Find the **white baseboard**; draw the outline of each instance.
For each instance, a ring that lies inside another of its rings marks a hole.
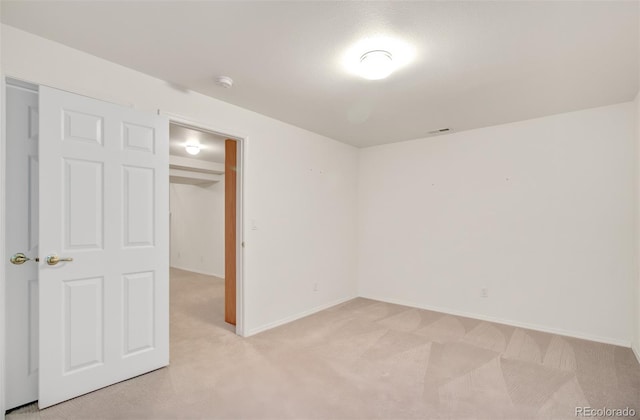
[[[173,265],[169,267],[185,271],[187,271],[195,273],[204,275],[217,277],[223,279],[224,279],[224,276],[216,273],[207,272],[190,268]]]
[[[343,298],[321,305],[315,307],[309,310],[298,313],[273,322],[269,323],[265,325],[250,329],[242,336],[248,337],[265,331],[291,322],[308,316],[318,312],[340,304],[358,297],[354,295],[354,296]]]
[[[574,332],[561,329],[532,324],[489,316],[479,314],[453,310],[445,308],[428,305],[418,304],[411,302],[401,300],[384,298],[368,295],[361,295],[360,297],[373,300],[405,306],[429,310],[459,316],[497,323],[522,328],[559,335],[582,339],[597,342],[625,347],[631,347],[631,342],[608,337],[604,337],[588,334]]]
[[[636,342],[631,345],[631,347],[633,352],[639,364],[640,364],[640,342]]]

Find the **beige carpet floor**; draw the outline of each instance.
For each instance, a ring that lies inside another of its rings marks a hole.
[[[177,270],[171,270],[171,366],[103,389],[41,411],[34,404],[11,412],[7,419],[246,419],[414,419],[576,419],[575,407],[630,407],[640,412],[640,367],[630,349],[602,344],[359,298],[286,325],[246,339],[237,337],[223,321],[223,280]]]

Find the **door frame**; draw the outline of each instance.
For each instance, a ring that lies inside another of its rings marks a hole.
[[[245,164],[245,158],[248,142],[248,136],[235,130],[231,130],[217,127],[176,114],[159,110],[158,113],[165,116],[169,119],[169,124],[173,123],[190,128],[195,130],[207,132],[236,141],[237,146],[236,197],[236,318],[235,333],[240,336],[245,337],[244,324],[245,316],[244,259],[244,209],[245,197],[244,192]]]
[[[0,71],[0,134],[0,234],[0,309],[0,343],[0,419],[4,419],[5,414],[5,339],[6,283],[6,264],[5,260],[6,250],[6,238],[5,221],[6,217],[5,213],[6,199],[5,181],[6,177],[6,76],[4,72]]]

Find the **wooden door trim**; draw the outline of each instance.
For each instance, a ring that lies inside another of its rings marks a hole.
[[[227,139],[225,142],[225,253],[225,322],[236,325],[236,271],[237,267],[236,263],[237,225],[236,211],[237,207],[237,144],[235,140]]]

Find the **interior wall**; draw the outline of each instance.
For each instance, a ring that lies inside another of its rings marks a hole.
[[[157,109],[248,137],[245,150],[245,306],[245,334],[251,334],[357,295],[356,266],[359,292],[365,296],[628,345],[633,322],[632,301],[628,298],[635,272],[634,223],[635,218],[633,104],[624,104],[437,137],[358,150],[342,143],[197,93],[178,89],[169,83],[2,24],[0,66],[5,75],[155,112]],[[488,288],[488,298],[479,297],[481,288]]]
[[[636,240],[637,264],[638,262],[635,283],[635,292],[633,293],[634,301],[634,310],[632,324],[633,325],[632,340],[632,347],[639,363],[640,361],[640,92],[638,92],[634,101],[636,114],[636,186],[635,190],[636,194]],[[638,18],[640,21],[640,7],[638,10]],[[640,29],[639,27],[638,38],[640,41]],[[640,71],[638,76],[640,80]]]
[[[361,296],[624,345],[630,345],[632,311],[630,295],[635,276],[635,166],[634,107],[631,102],[442,136],[367,148],[361,151],[359,165],[359,291]],[[488,297],[482,297],[482,289],[486,289]]]
[[[222,132],[237,134],[247,138],[244,144],[244,283],[244,330],[241,334],[249,335],[353,297],[356,293],[356,203],[357,149],[334,140],[204,95],[182,89],[164,81],[6,25],[2,25],[2,68],[6,75],[153,112],[159,109],[218,129]]]
[[[639,362],[640,362],[640,91],[634,100],[636,123],[636,187],[636,237],[637,265],[637,270],[635,282],[635,287],[633,295],[634,301],[634,310],[632,318],[632,324],[633,328],[632,337],[632,347]]]
[[[225,200],[224,178],[219,182],[209,185],[170,184],[171,238],[171,266],[176,268],[213,276],[224,278],[225,232],[224,208]]]

